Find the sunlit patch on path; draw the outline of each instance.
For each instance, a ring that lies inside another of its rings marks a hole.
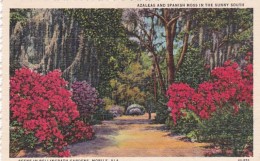
[[[198,143],[186,142],[179,140],[177,136],[170,136],[168,131],[163,131],[163,125],[153,124],[146,118],[148,118],[147,114],[142,116],[125,116],[109,121],[105,121],[100,125],[95,125],[96,135],[95,139],[87,142],[75,144],[70,146],[71,153],[73,157],[81,157],[85,156],[92,157],[145,157],[161,156],[162,157],[166,157],[199,156],[204,156],[204,153],[206,144],[202,143]]]

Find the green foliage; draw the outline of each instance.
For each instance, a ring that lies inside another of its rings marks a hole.
[[[169,116],[166,121],[166,125],[170,128],[171,132],[175,134],[183,134],[187,136],[189,138],[193,139],[197,139],[195,134],[196,134],[198,128],[202,126],[201,119],[193,112],[189,110],[184,110],[182,111],[184,115],[177,121],[177,124],[174,124],[172,117]]]
[[[168,106],[166,105],[167,99],[166,97],[162,96],[161,96],[156,104],[156,112],[155,121],[156,123],[165,124],[167,119],[168,119],[170,112],[170,110],[168,110]]]
[[[10,12],[10,25],[13,26],[18,22],[21,22],[22,23],[26,21],[27,19],[27,14],[29,13],[30,9],[11,9]]]
[[[15,72],[15,70],[16,70],[20,68],[21,68],[21,66],[18,61],[14,60],[13,59],[11,64],[10,62],[10,68],[9,66],[10,69],[9,74],[10,72],[10,76],[14,76]]]
[[[227,150],[233,150],[233,156],[244,156],[244,150],[248,147],[253,147],[253,109],[245,105],[241,105],[239,112],[234,114],[234,110],[230,107],[226,106],[227,107],[220,108],[216,111],[210,119],[206,120],[201,120],[194,112],[186,110],[182,112],[184,113],[182,118],[178,120],[176,126],[173,122],[172,117],[171,119],[170,115],[166,121],[167,128],[168,126],[173,134],[181,134],[194,141],[206,142],[211,143],[215,146],[219,147],[224,152]]]
[[[107,110],[102,107],[98,107],[95,114],[93,114],[91,119],[89,123],[92,125],[99,124],[102,122],[100,121],[107,120],[112,120],[113,118],[113,114],[108,111],[110,110]]]
[[[223,8],[221,9],[198,9],[195,14],[193,14],[192,18],[197,21],[197,25],[200,26],[207,26],[217,30],[224,28],[228,24],[239,24],[243,26],[241,27],[247,27],[252,25],[253,11],[252,9],[245,9],[231,8],[233,9],[227,8]]]
[[[116,38],[118,38],[124,36],[122,33],[123,29],[121,24],[121,20],[122,10],[118,9],[65,9],[65,13],[66,13],[70,16],[74,17],[83,28],[85,29],[84,32],[86,35],[94,39],[95,39],[95,43],[100,46],[105,44],[106,46],[104,47],[113,47],[115,44]]]
[[[198,85],[199,84],[209,79],[209,69],[206,68],[202,55],[200,55],[198,49],[194,48],[189,48],[187,54],[185,54],[184,59],[184,61],[181,66],[179,70],[176,74],[176,82],[181,82],[189,84],[191,87],[196,88]]]
[[[241,105],[238,113],[234,114],[233,109],[227,106],[220,109],[213,115],[213,117],[208,120],[203,121],[203,126],[198,129],[198,137],[200,141],[210,142],[220,147],[222,150],[231,149],[234,151],[234,156],[241,156],[246,146],[253,146],[253,109],[245,105]]]
[[[125,72],[119,72],[118,74],[119,78],[110,80],[110,85],[113,90],[112,95],[112,99],[115,100],[115,103],[126,107],[131,104],[135,103],[139,104],[144,105],[147,97],[147,93],[146,92],[147,88],[149,88],[150,84],[149,79],[151,75],[151,71],[148,69],[144,69],[140,63],[136,62],[135,63],[131,63],[124,71]]]
[[[99,72],[99,80],[97,88],[99,92],[101,97],[105,97],[110,96],[112,90],[109,85],[109,81],[118,77],[118,72],[122,72],[129,64],[131,60],[136,56],[131,50],[135,51],[139,48],[137,45],[129,40],[128,39],[121,22],[122,13],[122,9],[62,9],[66,14],[78,22],[79,24],[84,30],[85,37],[93,41],[94,46],[97,51],[98,64]]]
[[[165,124],[167,119],[168,119],[168,117],[170,113],[168,110],[168,107],[166,106],[160,106],[156,108],[156,112],[155,121],[156,123]]]
[[[249,8],[245,9],[236,8],[212,9],[202,9],[198,9],[192,17],[193,21],[196,22],[196,28],[193,29],[198,32],[199,27],[203,27],[205,32],[206,30],[206,35],[210,35],[213,32],[223,33],[223,36],[221,42],[224,43],[220,46],[227,45],[236,44],[240,44],[240,48],[237,54],[241,54],[246,53],[253,50],[253,45],[252,41],[253,35],[253,10]],[[208,41],[204,41],[202,48],[210,49],[213,45],[213,41],[208,39]]]
[[[103,100],[105,105],[105,109],[108,110],[112,107],[113,104],[114,106],[115,102],[115,101],[108,97],[107,97],[103,98]]]
[[[147,69],[151,68],[152,64],[151,57],[150,58],[149,54],[146,53],[142,53],[140,59],[142,65],[144,69]]]
[[[154,113],[156,110],[156,102],[154,97],[155,96],[151,94],[153,93],[147,92],[147,96],[145,101],[145,105],[144,105],[146,109],[147,113],[148,112]]]
[[[110,82],[111,86],[114,90],[112,93],[112,98],[115,100],[116,104],[119,104],[126,107],[127,106],[132,103],[144,104],[145,98],[145,93],[141,91],[138,87],[132,87],[132,86],[128,84],[124,84],[114,79],[113,78]]]
[[[10,125],[11,129],[10,136],[10,157],[14,157],[21,151],[19,150],[26,149],[31,149],[29,150],[35,149],[35,147],[37,144],[37,138],[33,135],[35,134],[31,132],[29,133],[25,133],[25,131],[20,124],[16,121],[12,121]]]

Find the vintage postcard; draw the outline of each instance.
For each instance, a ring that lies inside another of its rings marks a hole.
[[[259,26],[260,6],[256,0],[243,1],[239,0],[226,1],[194,0],[90,0],[3,0],[3,13],[2,96],[2,161],[114,161],[137,160],[203,160],[260,161],[259,130],[259,69]]]

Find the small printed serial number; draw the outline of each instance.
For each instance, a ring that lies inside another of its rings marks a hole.
[[[250,161],[250,159],[238,159],[238,161]]]

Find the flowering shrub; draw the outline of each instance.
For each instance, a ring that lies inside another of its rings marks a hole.
[[[194,89],[192,89],[189,85],[181,83],[176,83],[178,84],[172,84],[169,88],[167,92],[167,95],[171,96],[170,97],[168,104],[169,107],[171,107],[171,111],[172,117],[174,122],[178,121],[177,120],[181,115],[181,109],[186,108],[191,100],[193,95],[194,95]]]
[[[128,106],[125,113],[127,115],[143,115],[145,113],[145,109],[144,106],[137,104],[133,104],[129,106]],[[132,113],[131,111],[132,109]],[[139,110],[136,110],[137,109]]]
[[[112,116],[115,117],[122,116],[124,113],[125,108],[121,106],[117,105],[110,105],[109,112],[114,115]]]
[[[82,81],[82,82],[77,81],[72,84],[72,91],[73,95],[72,97],[73,101],[77,104],[78,109],[80,113],[80,117],[83,118],[85,119],[83,120],[89,120],[92,114],[94,114],[98,105],[102,104],[102,100],[98,98],[98,94],[97,90],[88,83],[86,81]]]
[[[167,105],[171,108],[172,117],[175,124],[177,120],[181,115],[181,109],[188,109],[195,112],[197,114],[203,119],[208,119],[212,113],[216,111],[217,107],[221,108],[222,107],[227,104],[231,104],[234,108],[234,112],[238,112],[239,108],[239,104],[244,102],[252,106],[253,102],[253,68],[252,64],[248,64],[244,69],[239,69],[238,64],[230,61],[226,61],[224,65],[225,66],[214,69],[211,73],[211,80],[208,82],[201,83],[196,91],[190,87],[186,84],[180,83],[172,84],[167,91],[167,95],[169,96],[169,100]]]
[[[187,84],[179,83],[172,84],[168,89],[167,94],[169,97],[168,105],[171,109],[172,119],[167,121],[173,132],[178,132],[185,133],[188,138],[197,140],[210,142],[221,149],[221,155],[234,156],[252,156],[253,138],[253,111],[252,107],[253,103],[253,65],[249,63],[242,67],[241,67],[236,63],[230,61],[226,61],[224,65],[211,71],[211,80],[200,84],[196,90],[188,86]]]
[[[93,133],[92,127],[83,123],[82,121],[78,121],[79,115],[76,104],[71,99],[71,92],[65,89],[67,82],[61,78],[61,72],[57,70],[50,72],[46,75],[42,75],[26,68],[21,68],[15,72],[15,75],[10,80],[10,96],[11,126],[15,121],[18,126],[23,128],[24,138],[28,134],[32,134],[36,139],[35,144],[40,145],[53,156],[68,157],[70,153],[66,146],[71,143],[85,139],[89,139],[92,137]]]

